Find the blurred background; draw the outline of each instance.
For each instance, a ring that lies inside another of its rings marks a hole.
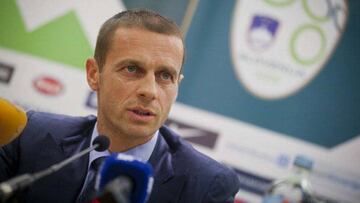
[[[95,93],[91,92],[86,83],[84,61],[93,54],[97,33],[102,23],[111,16],[125,9],[146,8],[156,11],[174,20],[181,28],[184,34],[186,45],[185,77],[180,87],[178,99],[166,123],[204,153],[236,170],[242,186],[237,196],[237,202],[261,202],[265,191],[271,182],[290,173],[294,158],[298,155],[305,155],[314,162],[310,178],[316,196],[327,202],[358,202],[360,198],[360,104],[360,70],[358,66],[360,47],[360,2],[356,0],[228,0],[224,1],[208,0],[65,0],[61,1],[21,0],[4,0],[0,4],[0,97],[6,98],[27,110],[35,110],[75,115],[96,114],[97,102]]]

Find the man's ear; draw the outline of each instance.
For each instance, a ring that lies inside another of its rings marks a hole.
[[[97,63],[95,59],[93,58],[88,58],[86,62],[86,70],[87,80],[88,84],[93,91],[97,91],[99,88],[99,68]]]
[[[181,73],[178,80],[178,84],[180,84],[184,77],[183,73],[182,75]]]

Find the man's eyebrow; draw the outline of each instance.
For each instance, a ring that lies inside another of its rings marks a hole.
[[[138,66],[141,66],[141,62],[133,59],[126,59],[122,60],[116,63],[115,66],[116,67],[120,67],[124,65],[131,64]]]

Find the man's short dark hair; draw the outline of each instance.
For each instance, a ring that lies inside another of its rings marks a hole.
[[[100,30],[98,35],[96,44],[94,57],[98,64],[100,71],[105,64],[106,56],[109,49],[111,45],[115,31],[120,27],[129,28],[138,28],[162,34],[175,36],[180,38],[184,44],[183,37],[181,32],[178,27],[174,22],[169,19],[154,12],[149,10],[128,10],[119,13],[115,15],[106,21],[102,26]],[[183,64],[184,62],[184,56],[183,58]]]

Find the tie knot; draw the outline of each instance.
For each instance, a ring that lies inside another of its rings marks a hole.
[[[102,156],[104,157],[99,157],[92,161],[88,172],[87,177],[81,192],[80,193],[77,200],[78,203],[90,202],[96,195],[95,182],[96,184],[96,177],[98,173],[100,167],[106,156]]]

